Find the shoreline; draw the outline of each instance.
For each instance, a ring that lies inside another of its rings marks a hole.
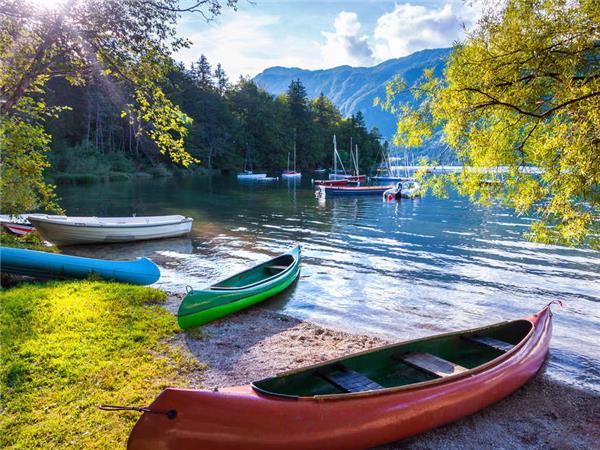
[[[384,345],[390,342],[380,337],[334,330],[256,306],[203,326],[198,333],[182,333],[174,344],[183,347],[207,367],[190,377],[188,388],[209,389],[244,384],[282,372]],[[594,448],[600,440],[600,396],[544,377],[543,371],[524,386],[503,400],[470,416],[411,438],[377,447],[381,450],[410,449],[457,449],[474,448],[539,449],[544,448],[573,449]],[[181,296],[170,293],[165,308],[175,314]]]

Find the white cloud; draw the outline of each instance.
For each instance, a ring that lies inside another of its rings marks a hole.
[[[321,54],[326,67],[331,67],[346,64],[355,66],[360,65],[369,65],[374,63],[373,53],[368,41],[368,35],[360,35],[361,24],[359,23],[357,13],[342,11],[336,17],[334,21],[335,32],[322,32],[326,39],[325,43],[321,48]]]
[[[319,51],[318,43],[304,40],[300,40],[275,32],[276,28],[281,26],[281,20],[279,16],[254,14],[238,12],[226,20],[199,25],[206,29],[200,31],[188,29],[194,24],[184,24],[185,30],[183,34],[192,42],[192,46],[179,52],[175,57],[188,65],[198,59],[204,53],[213,66],[220,62],[231,80],[235,81],[240,75],[247,75],[254,76],[266,68],[277,65],[310,68],[321,68],[320,61],[316,61],[310,57]]]
[[[378,60],[401,57],[422,49],[445,47],[450,45],[461,37],[461,25],[463,20],[454,12],[451,4],[445,4],[441,9],[429,9],[423,6],[408,3],[395,6],[394,10],[379,17],[374,33],[375,45],[375,53]]]
[[[269,8],[258,10],[253,8],[246,11],[226,12],[215,21],[208,24],[191,17],[184,17],[180,23],[180,33],[192,42],[192,47],[179,52],[175,57],[189,65],[204,53],[213,67],[220,61],[232,81],[243,75],[254,76],[266,68],[274,66],[299,67],[307,69],[320,69],[342,65],[369,66],[391,58],[400,57],[422,49],[450,46],[453,41],[462,37],[461,22],[472,24],[481,13],[480,9],[469,7],[461,0],[442,0],[437,7],[429,7],[407,3],[396,5],[393,10],[378,17],[374,27],[366,30],[361,24],[357,12],[340,11],[333,20],[333,31],[323,31],[327,18],[318,25],[309,23],[305,20],[298,22],[296,17],[288,16],[286,9],[279,8],[274,12],[267,12]],[[367,23],[373,23],[376,16],[367,17],[374,12],[362,13]],[[297,24],[302,23],[307,26],[301,27]]]

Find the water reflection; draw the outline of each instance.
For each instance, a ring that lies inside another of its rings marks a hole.
[[[570,249],[527,242],[520,236],[531,225],[531,219],[516,216],[500,206],[486,209],[470,205],[467,200],[454,196],[449,199],[424,198],[386,203],[379,197],[316,199],[308,174],[300,180],[289,179],[271,183],[238,184],[234,178],[218,177],[152,180],[80,187],[61,187],[60,192],[68,214],[97,215],[143,214],[185,214],[195,218],[192,236],[186,240],[151,241],[143,244],[102,246],[94,250],[78,249],[68,250],[82,254],[89,250],[95,256],[126,259],[137,256],[149,256],[161,266],[160,287],[179,292],[188,284],[201,287],[276,254],[299,242],[303,245],[302,278],[293,289],[264,304],[270,308],[329,326],[357,332],[372,332],[399,340],[526,316],[555,298],[565,299],[568,308],[556,312],[551,357],[547,370],[551,376],[576,384],[600,389],[600,351],[597,344],[600,325],[600,253],[587,249]]]

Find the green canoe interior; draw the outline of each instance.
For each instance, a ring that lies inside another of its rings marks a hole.
[[[224,280],[219,283],[212,286],[211,289],[222,289],[235,288],[237,289],[246,288],[259,283],[263,282],[287,269],[294,263],[294,258],[292,255],[286,254],[243,272]]]
[[[299,397],[353,393],[398,387],[439,379],[481,366],[504,354],[524,339],[532,329],[531,321],[519,320],[472,331],[454,333],[380,348],[373,351],[356,355],[255,382],[252,385],[255,390],[267,395]]]
[[[180,317],[205,311],[218,306],[222,306],[242,299],[249,295],[255,294],[255,291],[260,291],[262,284],[290,269],[294,264],[296,260],[292,254],[285,254],[252,268],[235,275],[216,284],[205,290],[193,291],[187,294],[180,306],[178,313]]]

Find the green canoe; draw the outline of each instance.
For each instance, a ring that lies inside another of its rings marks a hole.
[[[255,304],[284,290],[298,277],[300,270],[300,246],[296,246],[286,253],[252,268],[237,274],[203,290],[192,290],[185,296],[178,310],[178,322],[182,330],[202,325]]]

